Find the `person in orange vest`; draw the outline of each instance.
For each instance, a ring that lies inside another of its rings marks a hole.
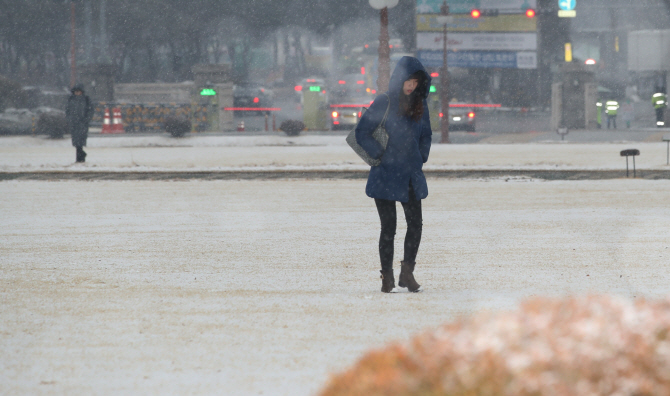
[[[92,102],[88,96],[84,93],[83,85],[79,84],[73,87],[71,91],[71,95],[68,99],[66,109],[66,118],[68,122],[68,128],[71,135],[72,144],[76,149],[76,162],[85,162],[86,153],[83,149],[87,142],[88,132],[89,125],[94,113],[94,107]]]

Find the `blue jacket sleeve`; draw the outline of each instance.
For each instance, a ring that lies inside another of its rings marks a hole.
[[[381,95],[376,98],[369,108],[362,116],[355,130],[356,142],[373,158],[380,159],[384,152],[382,147],[372,136],[374,130],[378,127],[382,120],[389,104],[389,99],[387,95]]]
[[[431,129],[429,112],[427,103],[424,99],[423,105],[424,107],[424,111],[421,122],[421,133],[419,143],[419,147],[422,158],[424,163],[426,163],[428,159],[431,146],[432,138],[432,129]]]

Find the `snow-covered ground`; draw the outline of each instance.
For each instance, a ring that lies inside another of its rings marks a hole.
[[[348,367],[367,350],[479,309],[509,309],[525,296],[610,293],[632,298],[664,296],[669,290],[670,182],[659,180],[540,181],[521,178],[462,180],[429,178],[430,196],[424,202],[424,231],[416,272],[424,293],[380,294],[377,253],[378,219],[373,202],[363,194],[364,180],[112,181],[0,181],[0,394],[144,394],[311,395],[322,386],[330,373]],[[346,163],[356,160],[342,144],[247,151],[244,145],[166,149],[138,147],[105,148],[92,139],[88,166],[128,167],[133,159],[147,166],[170,168],[174,164],[213,167],[240,165],[279,166],[293,161],[297,152],[306,164]],[[617,145],[589,146],[526,145],[521,149],[528,157],[519,159],[497,146],[481,145],[485,151],[469,151],[478,146],[434,148],[433,165],[467,166],[500,164],[621,167]],[[75,150],[50,141],[15,156],[2,138],[2,169],[64,167]],[[651,167],[666,163],[648,147],[638,145]],[[402,252],[403,222],[400,214],[396,256]],[[557,156],[544,159],[526,148],[538,147]]]
[[[68,139],[56,140],[30,136],[0,138],[0,171],[5,172],[53,170],[93,171],[230,170],[355,170],[369,170],[346,144],[342,135],[288,137],[277,135],[235,136],[215,136],[201,135],[180,139],[171,138],[166,135],[148,136],[93,136],[89,138],[88,156],[85,164],[74,164],[75,151]],[[624,170],[626,160],[618,155],[622,149],[637,148],[642,154],[636,158],[636,168],[644,170],[670,170],[666,163],[666,143],[656,142],[600,143],[587,144],[554,142],[513,144],[489,144],[433,145],[425,170],[482,170],[499,169],[522,170]]]

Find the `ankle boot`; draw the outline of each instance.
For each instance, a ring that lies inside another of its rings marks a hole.
[[[398,287],[407,287],[410,292],[415,292],[419,290],[420,286],[416,281],[413,275],[414,268],[416,263],[412,262],[401,261],[401,272],[399,276]]]
[[[380,277],[382,280],[382,284],[381,291],[385,293],[391,293],[395,287],[395,282],[394,278],[393,269],[389,269],[391,270],[382,270],[380,271],[381,275]]]

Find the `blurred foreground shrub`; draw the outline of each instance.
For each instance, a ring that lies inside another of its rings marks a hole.
[[[191,131],[192,126],[190,120],[183,117],[178,117],[170,116],[165,119],[164,126],[165,130],[174,137],[183,137],[187,133]]]
[[[483,395],[535,396],[544,395],[566,396],[607,395],[653,396],[670,395],[670,301],[631,301],[605,296],[592,296],[560,300],[534,299],[525,303],[516,311],[505,313],[485,313],[451,323],[417,336],[406,344],[397,343],[367,354],[348,370],[332,378],[320,396],[425,395],[476,396]]]
[[[290,136],[295,136],[300,135],[298,134],[306,128],[303,122],[298,120],[284,120],[281,124],[279,129],[283,131]]]
[[[42,113],[37,120],[35,133],[42,135],[42,134],[47,135],[51,138],[56,139],[60,139],[64,137],[64,134],[68,132],[68,124],[65,115],[58,114]]]

